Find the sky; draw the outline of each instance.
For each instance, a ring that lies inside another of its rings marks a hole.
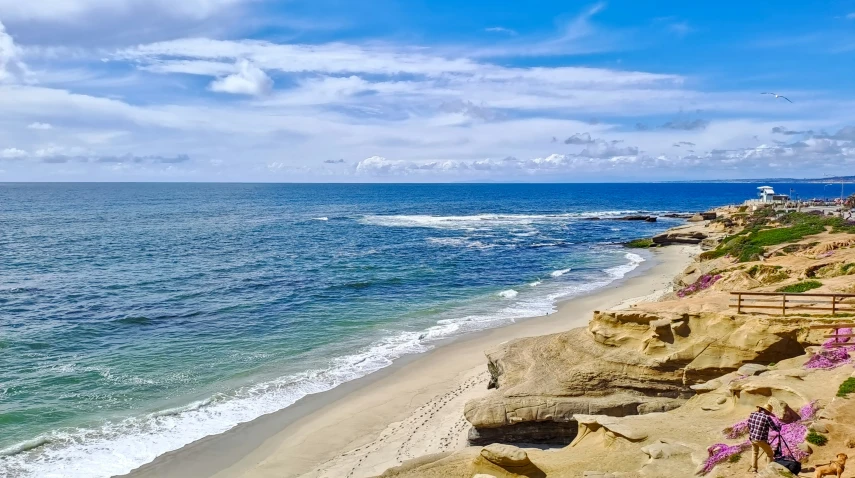
[[[278,0],[0,0],[0,181],[421,182],[568,182],[684,180],[855,175],[855,0],[804,2],[717,1],[711,2],[613,0],[608,2],[479,0]]]

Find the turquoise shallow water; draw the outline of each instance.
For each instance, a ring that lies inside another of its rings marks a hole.
[[[95,477],[124,473],[182,445],[287,406],[298,399],[379,370],[403,355],[422,352],[447,338],[551,311],[556,300],[596,289],[622,277],[646,258],[615,243],[660,232],[680,222],[669,218],[652,223],[584,220],[588,216],[610,217],[637,211],[691,211],[742,200],[754,194],[755,185],[697,184],[577,185],[284,185],[138,184],[0,184],[0,464],[0,476]]]

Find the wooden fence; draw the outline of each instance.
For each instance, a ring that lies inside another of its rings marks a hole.
[[[834,334],[825,335],[824,338],[829,339],[835,339],[835,341],[827,345],[830,347],[847,347],[855,345],[855,341],[851,340],[855,338],[855,334],[851,333],[845,334],[841,333],[840,329],[849,329],[850,331],[855,327],[855,323],[845,324],[833,324],[813,325],[809,327],[812,329],[830,329],[834,331]],[[842,339],[848,339],[846,340],[840,340]]]
[[[815,312],[834,315],[841,314],[855,314],[855,301],[842,302],[846,299],[855,299],[855,294],[821,294],[799,293],[751,292],[738,292],[731,292],[731,302],[730,307],[737,309],[737,313],[742,313],[746,310],[773,310],[778,311],[785,317],[788,311],[797,311],[808,314]]]

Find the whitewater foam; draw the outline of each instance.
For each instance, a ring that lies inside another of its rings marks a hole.
[[[608,217],[642,213],[644,211],[631,211],[611,210],[580,213],[546,214],[535,215],[525,214],[486,214],[455,216],[407,215],[365,215],[359,220],[364,224],[388,227],[415,227],[472,231],[479,230],[488,230],[498,227],[512,227],[516,228],[538,223],[552,223],[595,216],[600,217]]]
[[[564,269],[553,271],[550,275],[551,277],[556,278],[562,276],[573,269],[569,268],[566,268],[568,269]]]
[[[409,354],[422,353],[434,347],[438,341],[461,334],[506,325],[524,318],[538,316],[553,312],[557,300],[590,292],[614,282],[639,266],[645,258],[633,253],[626,253],[627,264],[605,269],[606,277],[578,284],[555,283],[542,285],[546,294],[521,293],[511,288],[498,294],[510,303],[497,311],[464,315],[458,318],[438,320],[435,325],[421,331],[407,331],[394,333],[353,354],[332,359],[328,367],[289,375],[215,396],[180,407],[166,409],[145,415],[107,423],[98,428],[59,429],[0,451],[0,476],[94,478],[125,474],[163,454],[205,437],[227,431],[237,425],[285,408],[305,396],[326,391],[389,366],[396,359]],[[552,276],[557,278],[570,270],[553,271]],[[542,280],[529,285],[541,285]]]
[[[317,218],[312,218],[313,220],[322,221],[327,221],[330,219],[327,217],[315,217]]]

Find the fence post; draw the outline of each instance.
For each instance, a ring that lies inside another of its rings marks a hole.
[[[782,316],[786,317],[786,294],[782,294]]]
[[[832,296],[832,316],[835,316],[836,314],[836,296]]]
[[[737,313],[740,314],[741,314],[742,295],[741,293],[736,294],[738,295]]]

